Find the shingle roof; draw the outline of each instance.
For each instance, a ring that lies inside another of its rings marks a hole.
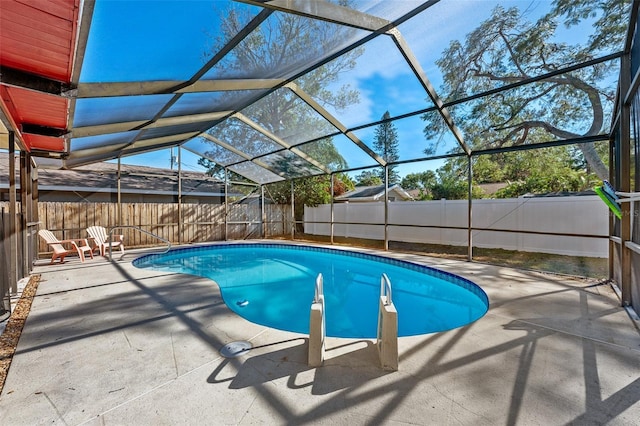
[[[40,189],[104,192],[115,192],[117,188],[117,164],[103,162],[87,166],[83,166],[70,170],[38,169],[38,184]],[[121,192],[126,193],[177,193],[178,183],[178,170],[164,169],[143,166],[121,165]],[[224,195],[223,183],[203,173],[188,171],[182,171],[182,190],[184,194],[211,196],[220,196]],[[0,187],[9,187],[8,153],[0,153]]]

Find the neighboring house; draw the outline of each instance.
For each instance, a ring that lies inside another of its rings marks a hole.
[[[365,186],[357,187],[353,190],[334,198],[334,202],[340,203],[341,202],[361,202],[384,201],[385,191],[384,185],[380,185],[376,186]],[[398,185],[397,184],[389,187],[389,201],[410,201],[414,199],[410,194]]]
[[[109,163],[97,163],[87,166],[83,166],[69,170],[43,169],[33,170],[33,179],[38,179],[38,200],[44,202],[50,201],[65,202],[117,202],[118,196],[117,164]],[[178,171],[142,166],[121,165],[121,200],[125,203],[171,203],[178,201]],[[224,203],[224,184],[217,180],[203,173],[187,171],[181,171],[182,203],[219,204]],[[8,153],[0,151],[0,201],[9,201],[9,172]],[[16,184],[19,189],[19,167],[16,163]]]

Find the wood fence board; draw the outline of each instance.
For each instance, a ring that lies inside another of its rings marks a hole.
[[[225,238],[224,231],[225,205],[198,204],[183,204],[183,227],[178,223],[177,204],[165,203],[122,203],[122,225],[137,226],[170,241],[174,244],[178,244],[181,227],[183,234],[183,243],[191,242],[195,243],[219,241]],[[38,213],[41,224],[40,228],[49,229],[60,238],[86,238],[86,228],[94,225],[103,226],[109,230],[118,225],[117,203],[87,203],[38,202]],[[287,233],[290,228],[290,206],[266,205],[264,210],[268,220],[266,227],[268,237],[282,232]],[[133,229],[123,229],[115,232],[125,235],[125,246],[130,248],[163,245],[162,241]],[[260,205],[229,205],[229,221],[260,221]],[[229,224],[229,240],[260,237],[260,224]],[[41,254],[48,251],[46,244],[39,238],[38,250]]]

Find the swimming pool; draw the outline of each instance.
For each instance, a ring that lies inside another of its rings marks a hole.
[[[223,298],[229,308],[249,321],[274,328],[307,334],[309,330],[309,311],[314,295],[316,278],[319,273],[323,274],[326,314],[326,334],[331,337],[376,338],[381,274],[385,272],[391,281],[393,299],[398,315],[398,336],[409,336],[448,330],[468,324],[480,318],[487,312],[489,304],[486,293],[471,281],[449,273],[421,265],[380,256],[345,250],[284,244],[260,243],[234,243],[174,249],[166,253],[147,255],[134,260],[133,265],[139,268],[185,273],[210,278],[218,284]]]

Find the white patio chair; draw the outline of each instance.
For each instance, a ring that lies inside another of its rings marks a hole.
[[[82,263],[85,259],[85,252],[88,252],[91,258],[93,259],[93,250],[89,245],[87,239],[77,239],[59,240],[51,231],[44,229],[38,231],[38,233],[46,242],[53,251],[52,258],[50,264],[53,264],[55,260],[59,258],[62,264],[66,255],[77,252]],[[69,244],[74,248],[68,249],[64,244]]]
[[[109,236],[105,227],[99,226],[92,226],[87,228],[87,232],[90,238],[93,242],[94,246],[93,250],[99,249],[102,256],[104,256],[108,250],[109,244]],[[113,239],[111,243],[112,250],[116,248],[120,249],[122,255],[124,255],[124,247],[123,240],[124,236],[120,234],[116,235],[112,235]]]

